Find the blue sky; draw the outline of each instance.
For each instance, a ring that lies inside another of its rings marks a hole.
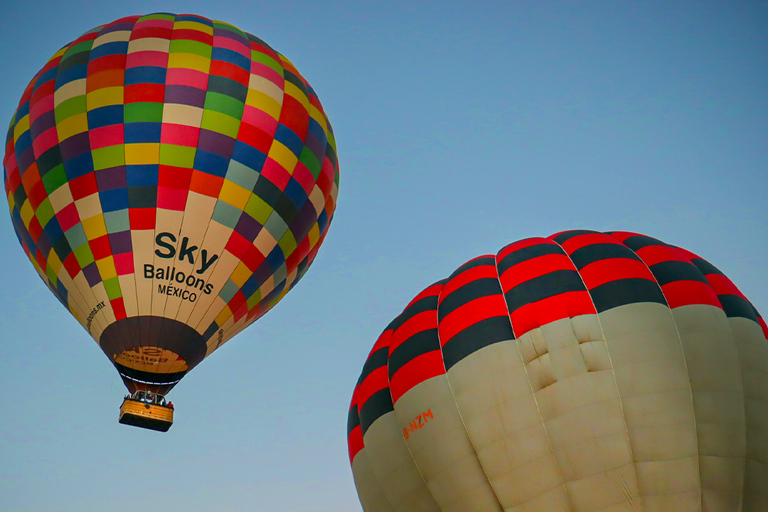
[[[417,292],[475,256],[494,252],[513,240],[576,228],[637,231],[696,252],[723,270],[764,315],[768,314],[768,22],[768,6],[763,2],[563,2],[362,2],[39,1],[31,0],[0,5],[0,118],[9,121],[27,82],[57,49],[86,30],[125,15],[155,12],[188,12],[226,21],[259,36],[289,58],[316,90],[335,129],[341,173],[339,205],[324,246],[306,277],[276,308],[196,368],[170,395],[177,408],[175,425],[166,435],[118,425],[116,416],[125,388],[97,345],[42,284],[17,243],[8,215],[0,215],[0,415],[0,502],[7,511],[130,511],[149,507],[169,510],[347,512],[360,510],[347,458],[345,428],[350,397],[363,363],[377,336]]]

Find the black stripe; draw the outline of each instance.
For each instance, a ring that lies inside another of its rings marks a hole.
[[[540,243],[535,245],[529,246],[510,253],[500,260],[497,265],[499,276],[507,270],[517,264],[528,261],[541,256],[553,254],[566,254],[560,246],[548,243]]]
[[[439,317],[443,318],[453,311],[473,300],[484,297],[501,294],[501,287],[497,278],[481,278],[469,282],[453,291],[445,297],[441,297],[441,301],[438,310]]]
[[[731,294],[723,294],[717,296],[725,312],[727,317],[740,317],[752,320],[758,322],[757,316],[754,308],[750,302],[740,296]]]
[[[386,366],[388,359],[389,347],[383,347],[370,354],[364,365],[362,372],[358,381],[358,383],[362,383],[370,374],[370,373],[379,368]]]
[[[628,278],[609,282],[590,290],[591,297],[598,313],[620,306],[633,303],[648,302],[659,303],[664,305],[668,305],[663,295],[659,286],[656,282],[650,280],[639,278]]]
[[[437,311],[438,295],[424,297],[413,303],[404,310],[399,316],[398,327],[402,325],[415,316],[430,310]]]
[[[456,335],[443,346],[443,358],[446,371],[461,360],[474,352],[487,346],[501,341],[514,339],[514,335],[508,316],[498,316],[482,320],[468,327]]]
[[[452,279],[460,274],[465,272],[468,270],[483,266],[495,266],[495,256],[487,255],[476,258],[465,263],[456,269],[451,275],[448,280]]]
[[[609,243],[597,243],[582,247],[574,251],[570,256],[571,260],[579,271],[591,263],[602,260],[618,258],[630,259],[642,261],[638,256],[627,247],[619,244]]]
[[[701,258],[695,258],[690,261],[706,276],[711,274],[724,275],[719,269],[707,261]]]
[[[599,232],[590,230],[573,230],[567,231],[561,233],[552,239],[557,243],[561,244],[570,239],[574,237],[586,234],[599,234]]]
[[[149,384],[162,387],[167,386],[173,387],[188,371],[169,373],[158,373],[146,372],[130,368],[115,362],[112,362],[124,380],[126,379],[144,384]]]
[[[351,406],[348,414],[347,429],[347,436],[349,436],[354,429],[360,426],[360,416],[358,411],[358,407],[356,405],[352,407]]]
[[[637,235],[626,238],[622,243],[628,247],[635,252],[643,248],[650,246],[660,246],[671,247],[675,248],[675,246],[665,243],[657,239],[647,236],[643,235]]]
[[[537,277],[524,282],[510,289],[505,295],[508,310],[511,313],[523,306],[532,303],[567,292],[582,291],[586,291],[586,288],[579,274],[574,270],[557,270]]]
[[[664,285],[672,282],[683,281],[695,281],[707,284],[709,283],[697,267],[687,262],[673,260],[657,263],[649,267],[649,268],[659,284]]]
[[[359,411],[360,423],[363,434],[365,434],[370,426],[379,418],[385,414],[394,410],[391,394],[389,388],[387,387],[372,394],[366,402],[362,406]]]
[[[390,380],[396,372],[406,364],[420,355],[440,349],[437,327],[419,332],[410,337],[395,349],[391,353],[388,364],[388,369]]]

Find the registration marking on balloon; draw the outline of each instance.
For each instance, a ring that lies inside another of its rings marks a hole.
[[[403,435],[406,441],[409,439],[411,433],[414,433],[415,431],[425,427],[430,420],[434,420],[434,416],[430,408],[427,411],[417,416],[411,421],[409,423],[407,427],[403,428]]]

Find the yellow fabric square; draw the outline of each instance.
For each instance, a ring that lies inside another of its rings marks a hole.
[[[87,238],[91,240],[107,234],[107,230],[105,224],[103,215],[101,214],[80,220]]]
[[[70,137],[88,131],[87,113],[81,113],[69,117],[58,122],[57,123],[56,127],[59,139],[61,141],[65,140]]]
[[[168,68],[180,68],[191,69],[207,73],[209,72],[211,59],[197,55],[188,53],[177,53],[169,53]]]
[[[309,110],[310,103],[309,98],[305,95],[303,91],[294,84],[290,82],[286,81],[285,84],[285,94],[289,95],[295,99],[304,106],[305,110]]]
[[[242,262],[240,262],[230,277],[230,278],[238,287],[242,287],[246,280],[254,273]]]
[[[233,206],[241,210],[245,209],[245,207],[252,193],[252,192],[228,180],[224,180],[219,196],[220,199]]]
[[[314,248],[320,238],[320,234],[319,227],[317,223],[315,223],[310,230],[307,236],[308,241],[309,239],[310,248]]]
[[[280,142],[275,140],[270,148],[268,156],[274,160],[290,173],[292,174],[298,160],[298,158],[290,149]]]
[[[125,144],[125,159],[126,165],[150,165],[159,163],[160,143],[136,143],[134,144]]]
[[[227,305],[217,316],[215,320],[216,324],[222,327],[226,321],[233,316],[233,313]]]
[[[89,92],[86,97],[87,110],[90,111],[104,106],[117,105],[122,105],[124,102],[124,88],[119,86],[114,87],[106,87]]]
[[[20,210],[20,215],[25,226],[29,227],[31,220],[34,215],[34,211],[29,200],[27,198],[23,204]]]
[[[174,21],[174,30],[186,29],[199,31],[213,36],[213,27],[198,22],[185,20],[186,21]]]
[[[115,266],[113,256],[109,256],[107,257],[96,261],[96,264],[102,279],[102,281],[116,277],[117,275]]]
[[[48,255],[47,262],[50,269],[57,275],[59,274],[62,268],[62,263],[57,254],[55,250],[51,250]]]
[[[275,119],[278,120],[281,110],[281,102],[282,98],[278,101],[269,95],[254,89],[249,89],[246,98],[246,106],[254,107],[268,114]]]
[[[14,128],[14,133],[13,135],[14,141],[17,141],[21,135],[25,132],[29,130],[30,125],[29,120],[29,115],[25,115],[25,116],[18,120],[16,125]]]

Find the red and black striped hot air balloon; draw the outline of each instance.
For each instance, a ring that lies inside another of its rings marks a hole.
[[[372,349],[353,394],[348,423],[349,454],[360,500],[366,512],[485,511],[766,511],[768,503],[768,328],[754,307],[725,275],[705,260],[688,251],[639,234],[623,232],[566,231],[546,238],[533,238],[512,243],[494,255],[481,256],[462,265],[451,276],[423,290],[383,332]]]

